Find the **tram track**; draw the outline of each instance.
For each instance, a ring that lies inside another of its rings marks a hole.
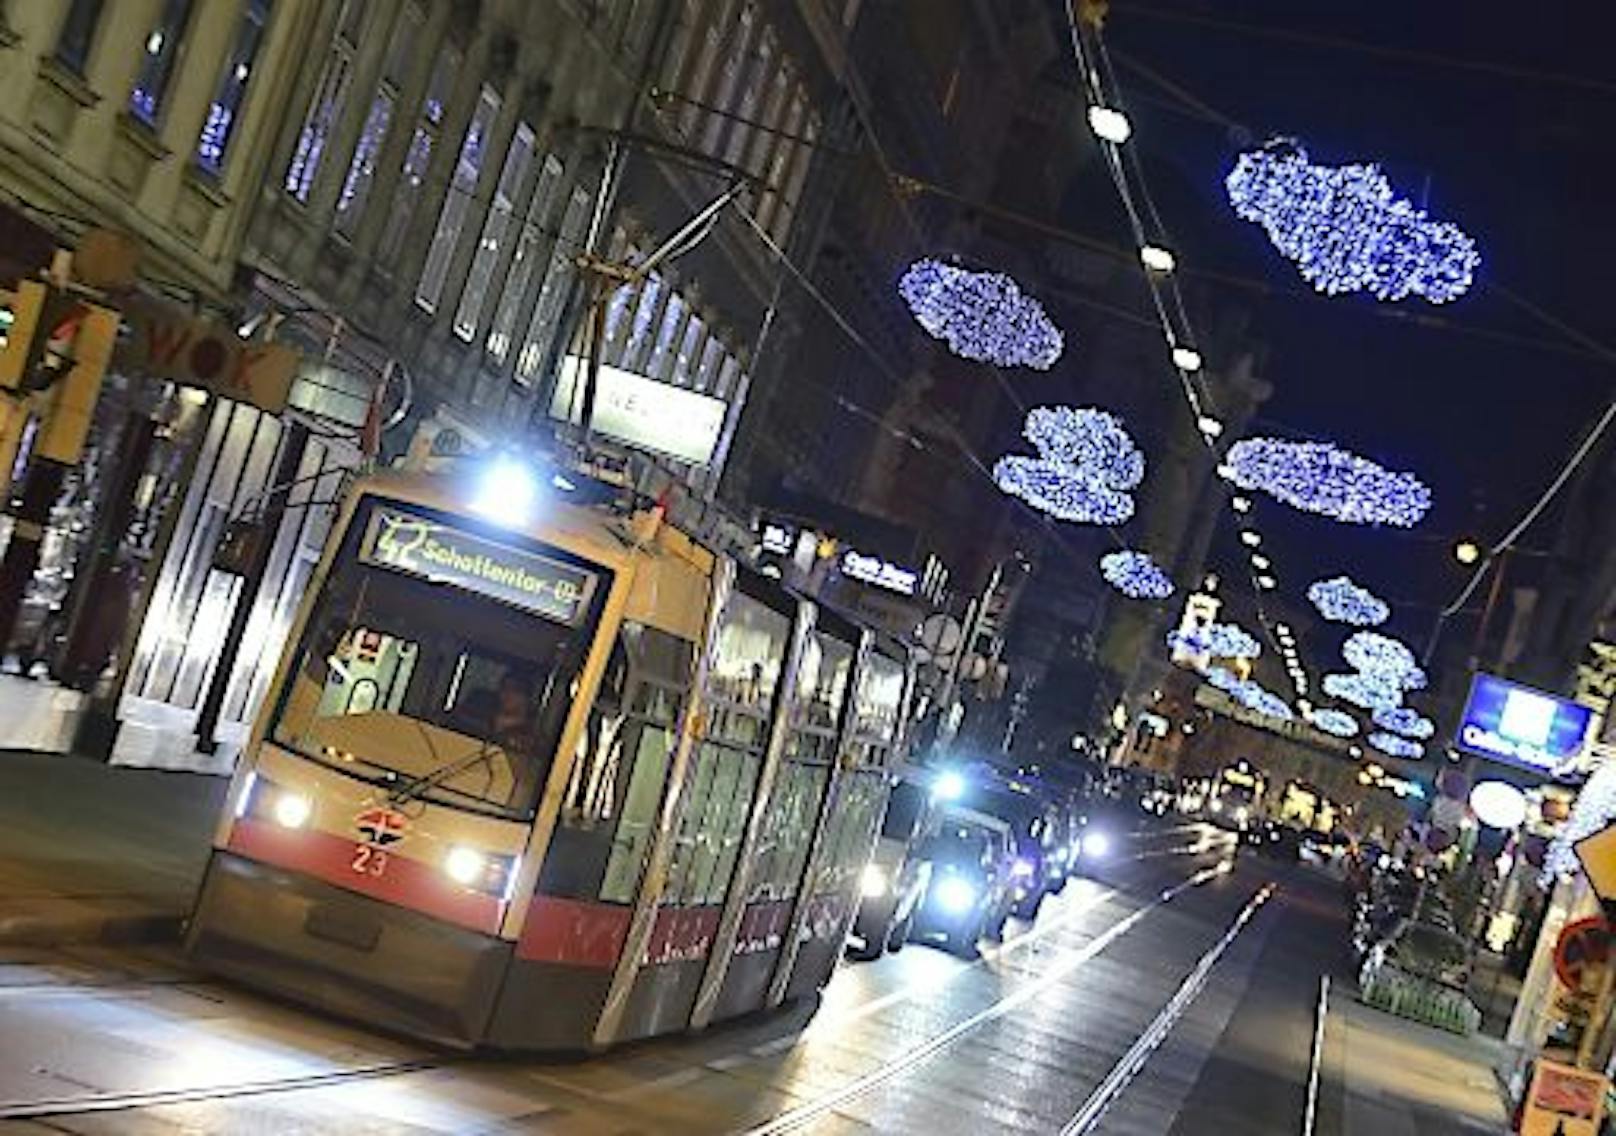
[[[1229,873],[1233,864],[1225,861],[1203,869],[1157,896],[1069,954],[1039,976],[1020,985],[995,1002],[884,1062],[882,1066],[837,1088],[741,1132],[741,1136],[768,1136],[801,1131],[851,1102],[864,1097],[915,1070],[969,1034],[1020,1009],[1085,966],[1145,920],[1180,895]]]

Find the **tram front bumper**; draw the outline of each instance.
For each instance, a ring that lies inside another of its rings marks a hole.
[[[482,1040],[512,953],[512,943],[461,928],[420,913],[353,893],[303,874],[287,871],[222,851],[214,851],[187,933],[187,952],[205,968],[275,994],[376,1028],[458,1048],[474,1047]]]

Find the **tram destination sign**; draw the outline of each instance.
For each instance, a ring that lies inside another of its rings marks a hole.
[[[360,549],[361,562],[463,589],[574,627],[582,621],[596,586],[596,575],[560,561],[522,550],[398,509],[377,507],[369,520]]]

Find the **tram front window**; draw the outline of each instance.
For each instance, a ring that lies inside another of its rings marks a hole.
[[[423,798],[516,816],[529,815],[549,769],[577,680],[592,621],[577,629],[440,582],[415,578],[341,557],[309,621],[270,732],[273,742],[388,787],[396,800]]]

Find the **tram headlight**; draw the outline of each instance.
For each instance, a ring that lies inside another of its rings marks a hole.
[[[946,913],[953,915],[963,914],[971,909],[976,903],[978,896],[977,888],[969,881],[957,875],[947,875],[937,883],[937,901],[940,908]]]
[[[483,470],[470,506],[472,510],[498,523],[506,525],[520,525],[526,523],[532,516],[539,492],[538,484],[532,471],[514,457],[504,456],[495,460]]]
[[[444,862],[444,870],[454,881],[465,886],[473,886],[480,883],[487,870],[488,864],[487,859],[482,853],[464,846],[456,846],[451,848]]]
[[[1082,852],[1085,857],[1093,859],[1100,859],[1108,855],[1111,846],[1110,839],[1104,832],[1092,831],[1084,834],[1081,844]]]
[[[871,899],[877,899],[882,897],[887,893],[889,884],[886,872],[878,865],[872,863],[866,865],[861,876],[861,890],[863,897]]]
[[[282,792],[277,794],[272,805],[273,815],[276,822],[285,828],[294,829],[300,828],[306,824],[312,812],[312,803],[308,797],[293,792]]]

